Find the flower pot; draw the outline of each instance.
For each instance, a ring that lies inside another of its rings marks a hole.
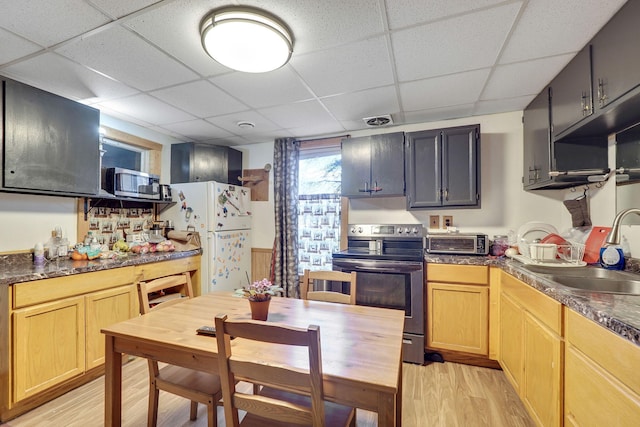
[[[267,320],[269,307],[270,299],[263,301],[257,301],[249,300],[250,307],[253,320],[260,320],[265,321]]]

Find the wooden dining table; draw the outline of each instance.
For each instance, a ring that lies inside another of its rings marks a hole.
[[[402,335],[404,323],[404,312],[400,310],[302,300],[293,298],[273,297],[270,304],[268,321],[305,328],[311,324],[320,326],[325,399],[331,401],[378,413],[378,426],[401,426],[402,370]],[[216,314],[227,314],[230,319],[251,319],[248,301],[226,292],[214,292],[197,297],[102,329],[106,339],[105,386],[105,426],[121,426],[122,400],[122,354],[138,356],[203,371],[218,373],[217,346],[215,338],[195,333],[200,326],[213,326]],[[255,357],[268,363],[290,365],[308,369],[308,354],[300,349],[236,339],[234,343],[234,355]]]

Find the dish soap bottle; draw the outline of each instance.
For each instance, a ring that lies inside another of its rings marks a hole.
[[[623,270],[625,266],[625,259],[622,247],[619,245],[604,245],[600,250],[600,255],[599,262],[602,267],[606,269],[615,270]]]

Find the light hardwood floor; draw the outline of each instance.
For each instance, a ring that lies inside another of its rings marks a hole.
[[[534,425],[512,387],[507,381],[502,371],[447,362],[421,366],[404,364],[403,427],[443,426],[448,427],[515,426],[529,427]],[[2,425],[14,427],[82,427],[103,425],[104,393],[104,382],[103,377],[93,381]],[[136,359],[123,367],[123,426],[146,426],[148,382],[147,364],[144,359]],[[189,421],[189,403],[184,399],[161,391],[159,404],[158,427],[197,427],[206,426],[206,408],[200,404],[197,421]],[[377,427],[377,417],[375,413],[357,410],[357,427]],[[218,407],[218,426],[224,427],[223,409]]]

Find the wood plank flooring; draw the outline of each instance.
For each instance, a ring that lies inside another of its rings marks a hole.
[[[409,364],[404,365],[403,427],[441,426],[450,427],[516,426],[529,427],[534,425],[515,392],[504,376],[502,371],[447,362],[421,366]],[[101,377],[2,425],[9,427],[82,427],[103,425],[104,395],[104,379]],[[123,426],[135,427],[146,426],[148,387],[147,365],[145,359],[136,359],[123,367]],[[189,421],[189,403],[184,399],[161,391],[157,426],[164,427],[206,427],[206,408],[200,404],[197,421]],[[366,411],[357,410],[357,427],[377,427],[377,414]],[[218,408],[218,423],[220,427],[225,425],[222,407]]]

